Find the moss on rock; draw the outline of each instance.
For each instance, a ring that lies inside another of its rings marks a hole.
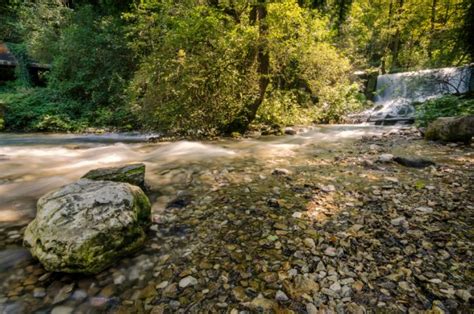
[[[82,179],[77,182],[63,187],[42,197],[38,202],[38,209],[36,218],[29,224],[25,232],[24,243],[48,271],[57,271],[75,273],[86,273],[91,274],[99,272],[116,262],[120,258],[137,250],[144,244],[146,237],[146,229],[151,223],[150,217],[151,207],[149,200],[140,188],[129,184],[106,181],[94,181],[86,179]]]

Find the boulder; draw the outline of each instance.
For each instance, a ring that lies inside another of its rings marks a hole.
[[[125,183],[106,181],[95,181],[87,179],[82,179],[75,183],[67,185],[40,198],[37,205],[37,216],[26,228],[24,238],[24,244],[48,271],[54,271],[91,274],[99,272],[116,262],[118,258],[133,252],[142,246],[146,237],[146,229],[151,223],[151,206],[147,197],[139,187]]]
[[[447,142],[459,142],[470,143],[474,134],[474,114],[469,116],[457,117],[447,117],[439,118],[434,121],[430,124],[426,130],[425,134],[425,138],[429,140],[441,140]]]
[[[103,180],[108,181],[123,182],[138,186],[145,190],[146,190],[145,183],[145,165],[142,163],[138,163],[119,167],[100,168],[92,170],[85,174],[82,178],[94,180]]]

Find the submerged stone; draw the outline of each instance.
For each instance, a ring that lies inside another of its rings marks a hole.
[[[24,244],[48,271],[57,271],[73,273],[96,273],[115,263],[117,259],[134,251],[141,247],[145,240],[145,230],[151,222],[150,213],[151,206],[149,200],[140,188],[126,183],[82,179],[75,183],[67,185],[42,197],[38,202],[36,218],[29,224],[25,231]]]
[[[142,163],[138,163],[136,164],[130,164],[125,166],[117,167],[98,168],[90,171],[83,176],[83,178],[94,180],[102,180],[107,181],[122,182],[127,183],[138,186],[145,190],[145,165]]]

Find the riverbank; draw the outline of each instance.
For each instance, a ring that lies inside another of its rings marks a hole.
[[[11,202],[30,209],[21,219],[0,222],[0,249],[17,257],[13,262],[1,264],[0,309],[13,312],[52,311],[56,313],[109,311],[114,313],[161,312],[227,312],[264,310],[285,313],[313,312],[317,309],[343,310],[350,312],[384,310],[390,312],[436,309],[463,312],[470,308],[473,277],[470,271],[472,254],[474,146],[444,145],[424,141],[413,128],[341,127],[320,128],[294,136],[264,137],[260,139],[226,140],[210,143],[193,142],[108,144],[104,143],[44,143],[38,146],[0,147],[2,173],[0,193],[9,197]],[[144,250],[96,276],[84,276],[49,273],[19,250],[24,227],[32,216],[35,196],[74,179],[88,169],[104,164],[126,163],[141,161],[147,164],[147,180],[151,187],[154,223]],[[436,165],[420,169],[408,168],[387,159],[386,154],[411,158],[420,157],[433,161]],[[8,174],[7,168],[18,172]]]

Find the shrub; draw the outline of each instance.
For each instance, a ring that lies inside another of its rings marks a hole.
[[[9,93],[0,93],[0,99],[5,105],[5,109],[4,120],[6,129],[16,131],[64,131],[77,130],[81,127],[81,123],[71,121],[80,121],[81,104],[72,100],[66,98],[53,90],[45,88],[30,88],[26,89],[18,89],[14,90]]]
[[[440,117],[446,117],[466,115],[470,115],[474,114],[474,98],[463,97],[451,95],[447,95],[436,99],[429,100],[423,103],[416,105],[416,124],[419,126],[425,127],[431,122]]]

